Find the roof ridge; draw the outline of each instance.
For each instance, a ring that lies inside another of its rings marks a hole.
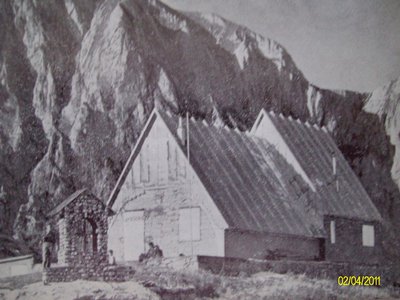
[[[281,111],[279,114],[278,114],[271,110],[272,111],[265,111],[265,112],[273,117],[279,117],[283,120],[287,120],[292,122],[296,122],[301,125],[303,125],[309,127],[314,127],[314,128],[319,130],[323,130],[328,133],[330,133],[329,132],[326,127],[327,126],[321,126],[308,120],[308,119],[305,121],[303,121],[299,118],[292,117],[292,115],[284,116]]]

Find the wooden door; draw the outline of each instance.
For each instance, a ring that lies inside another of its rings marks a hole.
[[[128,211],[124,212],[124,255],[125,261],[129,261],[138,260],[140,254],[144,252],[144,210],[138,210],[136,211]]]

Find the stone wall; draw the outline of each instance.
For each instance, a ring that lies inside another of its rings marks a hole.
[[[190,270],[195,271],[200,269],[211,272],[215,274],[230,276],[237,276],[243,274],[249,275],[261,272],[272,272],[282,274],[290,273],[297,274],[304,274],[310,277],[324,279],[330,279],[337,280],[338,276],[356,276],[360,275],[381,277],[381,285],[385,286],[393,283],[393,276],[389,267],[378,265],[369,265],[361,264],[320,261],[266,260],[257,260],[226,257],[198,256],[184,257],[164,258],[156,264],[176,270]],[[69,267],[53,267],[45,272],[49,282],[61,282],[72,281],[80,279],[93,280],[113,281],[117,282],[126,281],[132,278],[135,271],[131,266],[119,265],[115,266],[99,266],[88,271],[78,267],[73,268]]]
[[[88,268],[76,266],[77,267],[69,267],[65,266],[59,267],[53,267],[43,272],[43,276],[47,278],[48,282],[68,282],[77,280],[81,279],[85,280],[100,281],[111,281],[116,282],[127,281],[134,275],[134,271],[132,267],[128,266],[120,266],[94,265]]]
[[[134,269],[130,266],[109,266],[103,269],[103,281],[122,282],[131,279],[134,274]]]
[[[68,248],[69,248],[68,244],[67,235],[67,230],[66,225],[65,218],[62,218],[58,220],[57,225],[59,237],[59,242],[57,256],[57,262],[62,265],[66,264],[66,254],[69,252]]]
[[[71,201],[67,203],[54,217],[51,223],[56,224],[58,232],[58,249],[57,256],[59,266],[54,267],[44,271],[44,275],[48,281],[71,281],[79,279],[86,279],[95,280],[102,279],[104,269],[108,264],[107,241],[108,219],[109,212],[104,204],[92,194],[88,191],[84,191]]]
[[[59,242],[58,260],[60,264],[64,264],[70,267],[78,265],[103,264],[107,263],[107,213],[103,203],[89,194],[84,194],[64,208],[58,222]]]

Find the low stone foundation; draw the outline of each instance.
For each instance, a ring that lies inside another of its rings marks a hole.
[[[194,271],[199,269],[198,258],[197,256],[181,256],[183,257],[164,258],[160,261],[160,265],[163,266],[176,270],[181,270],[183,269],[188,270],[192,270]]]
[[[381,285],[389,285],[394,281],[389,268],[376,265],[367,265],[344,263],[340,263],[321,261],[257,260],[249,260],[237,258],[202,256],[183,256],[185,257],[165,258],[158,260],[152,260],[147,263],[161,266],[176,270],[190,270],[195,271],[201,269],[216,274],[232,276],[237,276],[241,274],[251,275],[255,273],[268,271],[283,274],[289,273],[296,274],[304,274],[310,277],[325,279],[332,279],[336,280],[339,276],[345,275],[350,276],[354,275],[377,276],[381,276]],[[118,265],[114,266],[106,265],[101,265],[88,268],[60,266],[52,267],[42,274],[47,277],[47,282],[63,282],[72,281],[80,279],[89,280],[95,280],[121,282],[126,281],[132,278],[135,272],[135,267],[127,265]]]
[[[107,282],[119,282],[128,281],[133,276],[135,272],[133,268],[130,266],[106,266],[108,267],[104,268],[103,275],[103,280]]]
[[[94,266],[91,268],[71,267],[65,266],[61,266],[53,267],[49,269],[43,271],[43,275],[45,279],[49,282],[68,282],[77,280],[81,279],[85,280],[100,281],[111,281],[120,282],[129,280],[133,276],[134,272],[133,268],[130,266],[106,266]]]
[[[67,267],[52,267],[52,268],[45,270],[43,270],[43,278],[48,282],[67,282],[74,281],[80,279],[79,273],[75,272],[73,268]]]

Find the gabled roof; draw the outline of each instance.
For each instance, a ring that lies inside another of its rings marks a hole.
[[[279,151],[267,139],[245,132],[212,126],[203,121],[197,121],[191,118],[189,122],[190,156],[190,164],[231,229],[237,229],[316,237],[324,236],[323,215],[331,215],[371,221],[381,221],[380,215],[362,186],[327,131],[320,128],[262,111],[271,120],[296,157],[307,175],[313,182],[312,188]],[[179,117],[163,111],[153,110],[106,204],[111,208],[130,169],[154,123],[158,119],[165,123],[186,156],[185,144],[177,136]],[[332,154],[336,156],[339,190],[336,189],[336,178],[332,172]]]
[[[321,196],[318,202],[319,209],[326,215],[330,215],[367,220],[371,220],[381,221],[381,216],[357,177],[349,165],[326,129],[313,125],[279,115],[272,112],[269,113],[263,110],[257,119],[255,126],[259,126],[263,122],[261,117],[270,119],[298,161],[305,172],[312,181],[317,190],[317,193]],[[336,159],[336,177],[333,173],[332,159],[333,155]],[[338,190],[336,184],[336,179],[338,182]],[[253,126],[252,132],[256,130]]]
[[[155,121],[158,114],[156,110],[153,109],[138,139],[121,173],[107,201],[107,205],[110,209],[112,207],[125,180],[129,172],[136,157],[140,151],[144,141],[151,129]]]
[[[85,188],[78,190],[73,193],[49,212],[47,215],[47,217],[52,217],[56,215],[62,211],[62,209],[66,207],[80,196],[86,193],[89,194],[97,200],[104,204],[104,203],[95,196],[89,191]],[[107,207],[109,216],[110,215],[113,215],[114,213],[111,209]]]
[[[314,237],[323,235],[323,229],[317,211],[304,204],[312,202],[313,193],[308,193],[304,189],[307,185],[272,145],[265,140],[250,135],[246,133],[207,125],[204,121],[197,121],[190,119],[190,164],[208,192],[230,228],[265,232],[269,232]],[[179,117],[158,111],[150,116],[149,121],[130,156],[113,192],[109,198],[108,205],[112,206],[135,158],[140,151],[141,139],[145,139],[156,117],[161,119],[167,126],[186,155],[185,147],[178,137],[177,132]]]

